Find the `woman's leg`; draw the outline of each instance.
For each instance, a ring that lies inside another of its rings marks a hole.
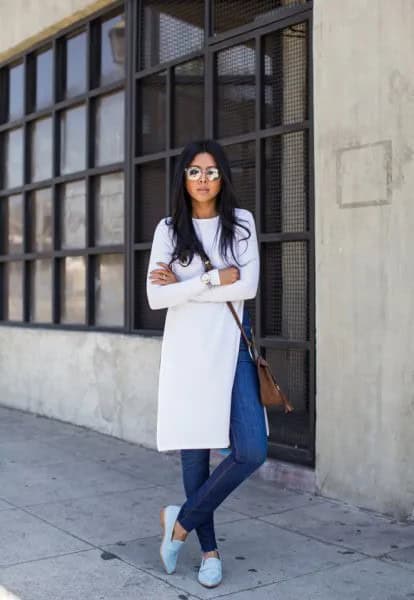
[[[252,360],[245,346],[241,344],[238,360],[232,394],[230,429],[231,452],[216,468],[207,480],[194,493],[190,495],[182,506],[177,518],[178,523],[188,532],[205,522],[211,514],[236,487],[249,476],[265,461],[267,454],[267,435],[263,407],[260,401],[258,376],[255,364]]]
[[[187,499],[200,488],[201,485],[209,478],[210,470],[209,460],[210,458],[210,449],[181,449],[181,457],[183,480],[184,487]],[[196,527],[196,532],[203,552],[209,552],[217,549],[214,527],[213,512],[211,512],[204,523],[202,523]]]

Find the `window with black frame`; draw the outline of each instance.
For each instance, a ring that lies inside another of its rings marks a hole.
[[[125,265],[124,199],[125,177],[125,16],[118,12],[102,13],[22,56],[16,61],[1,66],[0,77],[0,320],[7,323],[69,327],[124,328]]]

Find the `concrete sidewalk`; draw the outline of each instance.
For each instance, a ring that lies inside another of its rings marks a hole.
[[[194,531],[183,548],[176,574],[169,576],[162,570],[159,555],[159,508],[166,503],[181,504],[184,499],[178,453],[159,453],[78,427],[0,407],[0,584],[23,600],[153,600],[169,600],[225,597],[231,600],[392,600],[414,598],[414,522],[401,523],[383,516],[319,497],[284,489],[254,476],[242,484],[216,512],[216,528],[223,561],[224,580],[218,588],[208,590],[199,585],[196,578],[201,554]]]

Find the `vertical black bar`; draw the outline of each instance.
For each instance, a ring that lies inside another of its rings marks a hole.
[[[8,73],[8,69],[9,68],[5,67],[0,70],[0,124],[1,124],[7,121],[8,105],[9,92],[9,88],[8,79],[9,81]]]
[[[215,91],[215,84],[216,80],[215,75],[215,69],[216,55],[213,49],[209,47],[205,47],[205,99],[205,129],[206,137],[213,138],[215,133],[215,123],[214,116],[216,109],[216,104],[215,100],[216,96]]]
[[[0,70],[0,123],[6,122],[8,118],[9,106],[9,69],[6,67]],[[6,133],[2,133],[0,136],[0,189],[5,188],[5,144],[4,142]],[[3,272],[5,272],[4,268]]]
[[[88,50],[87,63],[87,81],[88,89],[93,89],[99,86],[100,82],[101,60],[101,20],[96,20],[88,23],[87,34],[88,38],[87,45]]]
[[[308,179],[307,183],[308,187],[308,205],[309,227],[310,239],[308,244],[309,258],[309,271],[308,275],[309,279],[308,295],[309,301],[309,339],[310,343],[309,358],[309,422],[311,446],[309,449],[311,456],[311,462],[313,467],[315,464],[315,427],[316,369],[316,331],[315,314],[316,310],[315,269],[315,220],[314,215],[315,211],[314,190],[314,122],[313,99],[313,56],[312,52],[313,44],[313,16],[311,13],[306,24],[307,28],[307,116],[309,120],[309,128],[307,140],[308,146]]]
[[[86,102],[86,128],[84,141],[86,149],[86,164],[87,174],[85,180],[85,246],[89,248],[94,245],[93,226],[93,203],[91,191],[92,185],[91,177],[89,175],[89,169],[94,166],[95,160],[94,152],[95,148],[95,125],[97,100],[91,100],[88,95]],[[94,324],[94,279],[95,275],[94,271],[95,263],[89,254],[85,257],[86,263],[86,296],[85,300],[86,308],[86,325],[90,326]],[[93,83],[93,34],[95,30],[89,21],[86,30],[86,72],[87,91],[89,91]]]
[[[5,273],[6,263],[0,263],[0,321],[4,321],[6,317],[5,314]]]
[[[259,135],[262,125],[262,109],[263,87],[263,66],[264,62],[263,58],[262,37],[258,34],[255,39],[256,90],[255,107],[255,208],[255,217],[259,248],[259,253],[261,252],[262,214],[262,200],[263,196],[262,183],[263,165],[262,158],[263,154],[262,142]],[[262,338],[261,315],[261,286],[259,285],[255,303],[255,321],[256,329],[255,334],[257,339]]]
[[[34,123],[29,125],[25,120],[23,127],[23,184],[29,183],[31,179],[31,158],[32,134]],[[28,322],[30,313],[30,263],[26,260],[22,264],[23,290],[23,321]],[[28,203],[28,192],[22,192],[23,208],[23,252],[27,253],[29,249],[29,231],[28,212],[29,208]],[[27,114],[29,106],[29,79],[28,74],[29,66],[28,55],[26,54],[23,61],[23,66],[24,72],[23,79],[24,115]]]
[[[60,155],[60,139],[59,114],[56,110],[56,102],[63,97],[63,90],[66,77],[65,61],[63,59],[65,52],[63,39],[54,39],[52,47],[52,61],[53,66],[52,71],[52,90],[54,103],[52,113],[52,145],[53,149],[52,158],[53,162],[52,169],[52,247],[54,253],[60,248],[60,221],[59,198],[59,190],[55,178],[59,175]],[[52,322],[57,325],[60,321],[60,262],[54,254],[52,263]]]
[[[136,85],[135,74],[139,51],[138,44],[139,30],[138,8],[141,3],[136,0],[125,0],[125,21],[126,27],[125,31],[126,79],[125,104],[125,170],[124,193],[124,242],[125,246],[124,257],[125,262],[124,275],[125,290],[124,305],[124,322],[126,330],[130,333],[134,328],[134,311],[135,301],[134,268],[135,261],[133,249],[135,225],[135,169],[134,165],[136,134]]]
[[[174,108],[174,73],[172,68],[168,68],[166,71],[166,148],[168,152],[171,149],[174,130],[173,122]],[[171,170],[171,158],[166,158],[165,167],[165,214],[169,214],[170,196]]]
[[[206,0],[206,9],[208,12],[208,36],[210,37],[214,35],[215,29],[215,0]]]

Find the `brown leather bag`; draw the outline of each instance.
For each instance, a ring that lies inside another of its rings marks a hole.
[[[285,414],[293,411],[294,407],[290,404],[286,396],[277,383],[273,375],[267,362],[259,353],[256,346],[252,328],[252,339],[250,340],[247,336],[234,307],[230,301],[226,301],[239,327],[248,348],[251,358],[256,364],[260,388],[260,400],[263,405],[269,407],[276,406],[278,407],[283,406]],[[206,253],[202,250],[204,256],[203,261],[206,272],[214,268],[211,263]]]

